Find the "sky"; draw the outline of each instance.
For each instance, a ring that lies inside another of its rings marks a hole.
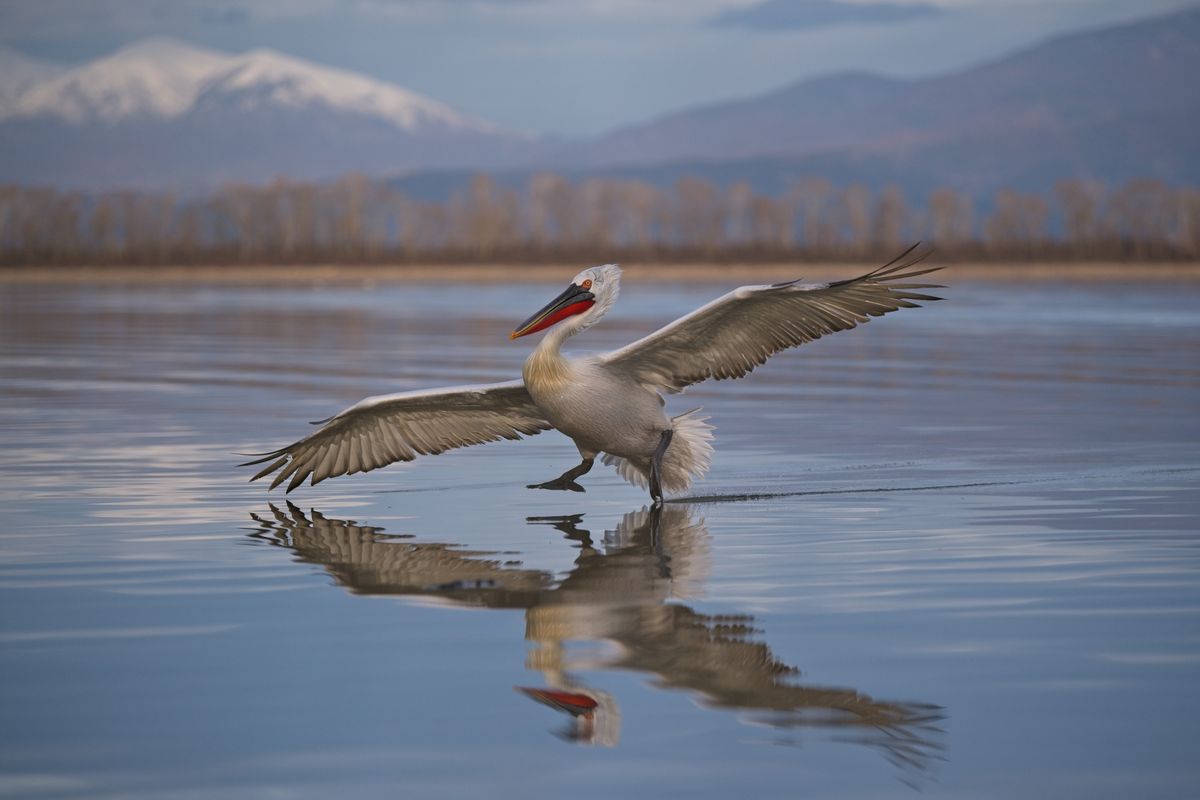
[[[997,57],[1055,34],[1144,17],[1194,4],[1191,0],[717,0],[0,0],[0,44],[34,57],[73,63],[86,61],[148,36],[165,35],[233,53],[262,46],[391,81],[506,127],[564,136],[592,135],[696,105],[764,93],[804,78],[844,70],[865,70],[903,78],[942,73]]]

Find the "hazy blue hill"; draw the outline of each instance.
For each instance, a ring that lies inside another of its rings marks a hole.
[[[915,192],[936,185],[949,185],[978,194],[1006,185],[1032,189],[1046,188],[1062,177],[1089,177],[1113,182],[1144,175],[1174,182],[1200,182],[1200,89],[1200,7],[1125,25],[1059,37],[1007,57],[954,74],[918,80],[898,80],[858,73],[807,80],[765,96],[686,111],[643,125],[622,129],[559,156],[563,163],[599,173],[641,174],[651,178],[678,171],[662,164],[688,162],[688,169],[721,180],[746,178],[763,190],[795,173],[823,175],[837,181],[860,181],[874,186],[893,181]]]
[[[973,136],[989,141],[999,134],[1036,137],[1046,133],[1067,133],[1104,124],[1126,125],[1126,119],[1162,115],[1176,117],[1183,111],[1200,121],[1200,94],[1195,83],[1200,71],[1200,7],[1127,25],[1060,37],[996,61],[946,76],[906,81],[856,73],[807,80],[768,95],[681,112],[650,123],[618,130],[585,147],[576,155],[594,164],[649,163],[685,158],[738,158],[767,155],[801,155],[830,149],[881,153],[902,152]]]

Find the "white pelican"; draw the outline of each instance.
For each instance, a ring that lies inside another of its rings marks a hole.
[[[924,257],[909,259],[916,245],[893,261],[858,278],[806,285],[796,280],[768,285],[740,287],[618,351],[568,359],[559,351],[565,340],[598,322],[617,300],[621,270],[614,263],[585,269],[576,276],[566,290],[512,332],[511,339],[550,329],[524,363],[521,380],[485,385],[460,386],[369,397],[322,422],[322,428],[303,439],[242,465],[268,463],[251,481],[275,473],[270,490],[287,480],[289,493],[309,478],[312,486],[328,478],[367,471],[451,449],[557,429],[574,440],[583,461],[554,480],[527,487],[584,491],[576,480],[591,469],[598,454],[628,482],[647,487],[656,504],[662,501],[664,491],[681,491],[707,471],[711,456],[711,426],[694,410],[669,418],[662,392],[675,393],[703,380],[740,378],[778,352],[857,325],[900,308],[920,307],[915,301],[940,299],[917,291],[939,285],[904,282],[938,268],[911,269]]]

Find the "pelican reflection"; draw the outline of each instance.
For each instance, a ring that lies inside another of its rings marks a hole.
[[[543,687],[517,687],[519,691],[569,716],[564,737],[583,742],[614,746],[620,735],[620,712],[615,698],[575,677],[578,670],[623,669],[653,675],[657,686],[689,691],[704,705],[748,713],[752,721],[780,729],[809,728],[872,747],[900,766],[923,770],[939,751],[941,708],[929,704],[877,700],[853,689],[806,685],[798,681],[799,669],[779,660],[758,636],[751,615],[703,615],[684,603],[700,594],[710,563],[708,530],[687,506],[671,505],[631,512],[597,540],[583,525],[583,515],[527,518],[530,524],[553,526],[576,544],[579,552],[568,575],[560,578],[545,570],[529,569],[502,553],[469,550],[446,544],[387,534],[383,529],[303,511],[290,503],[285,510],[272,505],[270,515],[251,515],[259,525],[251,536],[292,550],[302,562],[322,565],[345,589],[358,594],[419,596],[456,604],[525,611],[525,638],[532,643],[526,666],[542,675]],[[572,641],[605,642],[614,646],[603,653],[579,653],[566,647]]]

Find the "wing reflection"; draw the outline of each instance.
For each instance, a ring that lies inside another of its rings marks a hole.
[[[533,643],[526,666],[541,673],[546,686],[517,689],[570,717],[564,738],[611,746],[619,740],[620,712],[613,696],[587,685],[572,674],[575,670],[617,668],[651,674],[659,686],[690,691],[708,706],[748,712],[752,721],[780,729],[809,728],[872,747],[902,767],[923,772],[940,751],[942,709],[929,704],[880,701],[851,689],[798,684],[799,670],[779,660],[757,636],[752,616],[705,615],[678,601],[694,598],[702,588],[710,563],[708,531],[685,505],[630,512],[597,543],[579,515],[529,518],[528,523],[552,526],[578,544],[579,554],[570,573],[559,581],[548,571],[527,569],[499,554],[387,534],[380,528],[304,512],[290,503],[285,510],[272,505],[270,515],[251,515],[259,526],[252,536],[292,550],[301,561],[321,565],[343,586],[354,593],[409,595],[456,604],[525,610],[526,638]],[[573,641],[614,643],[615,653],[579,653],[565,645]]]

